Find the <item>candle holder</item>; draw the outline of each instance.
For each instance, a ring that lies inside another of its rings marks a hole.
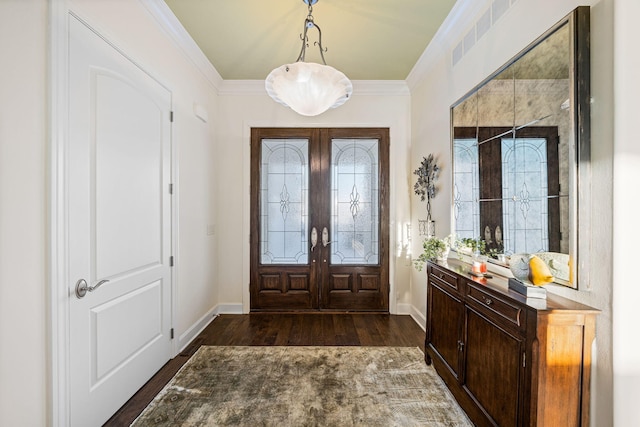
[[[475,276],[482,277],[487,273],[487,266],[488,256],[485,255],[475,254],[472,260],[472,265],[471,274]]]

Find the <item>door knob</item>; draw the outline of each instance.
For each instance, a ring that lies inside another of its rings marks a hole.
[[[75,289],[75,293],[78,299],[83,298],[88,292],[92,292],[105,283],[109,282],[109,280],[102,280],[93,286],[89,287],[85,279],[81,279],[77,281]]]
[[[311,245],[311,252],[313,252],[317,244],[317,240],[318,236],[317,230],[314,226],[311,231],[311,237],[310,235]]]
[[[324,227],[322,231],[322,243],[324,247],[325,247],[332,242],[330,241],[329,240],[329,235],[327,227]]]

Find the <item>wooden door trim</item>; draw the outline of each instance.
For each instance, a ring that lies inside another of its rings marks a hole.
[[[270,307],[272,303],[268,295],[263,296],[264,302],[263,307],[258,307],[258,302],[261,297],[258,292],[257,285],[259,278],[259,270],[276,275],[282,275],[282,267],[277,265],[259,267],[260,251],[260,221],[261,211],[260,198],[257,196],[260,192],[261,158],[261,143],[263,139],[296,138],[305,138],[310,142],[319,137],[319,130],[312,128],[251,128],[250,163],[250,245],[249,279],[250,311],[280,309],[278,306]],[[302,293],[293,293],[288,297],[292,304],[296,304],[296,310],[310,310],[318,304],[318,293],[316,284],[311,278],[315,271],[315,267],[304,265],[292,265],[286,268],[304,274],[307,270],[310,278],[310,287],[308,296]],[[309,219],[309,232],[313,224],[313,215],[317,215],[312,212]],[[309,183],[311,186],[314,173],[310,170]],[[319,166],[310,164],[311,170]],[[312,163],[311,153],[308,160]]]
[[[389,312],[389,294],[390,290],[389,275],[389,184],[389,128],[327,128],[327,144],[331,144],[331,139],[377,139],[379,144],[378,175],[379,204],[378,208],[379,216],[378,226],[379,246],[379,261],[378,266],[380,270],[379,275],[381,283],[380,299],[372,296],[372,303],[378,306],[374,309],[355,309],[362,311],[376,311]],[[330,307],[322,307],[330,302],[329,289],[325,285],[322,289],[320,310],[332,310],[341,309],[350,311],[354,309],[351,305],[343,307],[334,306]],[[336,272],[351,270],[357,273],[360,278],[360,271],[367,269],[376,268],[373,266],[335,266],[330,269]],[[330,174],[326,174],[327,180],[324,184],[326,188],[330,188]],[[331,159],[329,159],[325,168],[329,168]],[[330,210],[329,201],[324,205]]]
[[[250,311],[283,311],[283,308],[259,308],[256,302],[258,297],[258,270],[260,255],[260,224],[261,206],[257,196],[260,191],[261,158],[260,154],[262,138],[307,138],[310,142],[315,139],[331,144],[331,138],[360,139],[378,139],[380,155],[378,161],[379,220],[378,231],[379,246],[380,290],[381,296],[375,309],[365,309],[359,311],[374,311],[389,312],[390,286],[389,277],[390,263],[389,240],[390,236],[389,229],[389,178],[390,171],[389,162],[389,128],[268,128],[252,127],[250,131],[251,139],[249,161],[250,169],[249,226],[250,234],[249,287]],[[310,155],[309,160],[312,172],[308,179],[311,188],[329,188],[331,175],[327,172],[330,166],[330,158]],[[316,196],[328,212],[310,212],[309,230],[315,226],[318,232],[319,240],[324,225],[318,220],[321,216],[330,217],[328,193],[318,191],[324,195]],[[333,307],[323,308],[320,298],[327,299],[316,285],[313,292],[315,295],[313,305],[294,309],[296,311],[353,311],[352,307],[337,308]],[[277,274],[278,266],[259,268]],[[324,178],[327,182],[317,181]],[[353,268],[348,265],[343,268]],[[320,171],[317,175],[314,171]]]

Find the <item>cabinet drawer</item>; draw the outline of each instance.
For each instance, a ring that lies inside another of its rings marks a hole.
[[[488,311],[488,313],[498,316],[497,320],[503,319],[516,326],[521,330],[525,329],[526,316],[523,311],[523,307],[515,303],[499,298],[468,282],[467,285],[467,295],[466,300],[473,306],[478,307],[482,307],[483,311]]]
[[[435,265],[431,265],[431,268],[429,274],[429,280],[435,279],[439,283],[447,286],[459,292],[459,287],[457,277],[446,270],[439,267]]]

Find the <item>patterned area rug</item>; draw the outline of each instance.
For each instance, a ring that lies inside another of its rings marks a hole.
[[[234,347],[202,346],[134,422],[131,426],[181,426],[185,427],[206,426],[398,426],[473,426],[467,418],[433,368],[425,364],[423,354],[418,348],[398,347]]]

